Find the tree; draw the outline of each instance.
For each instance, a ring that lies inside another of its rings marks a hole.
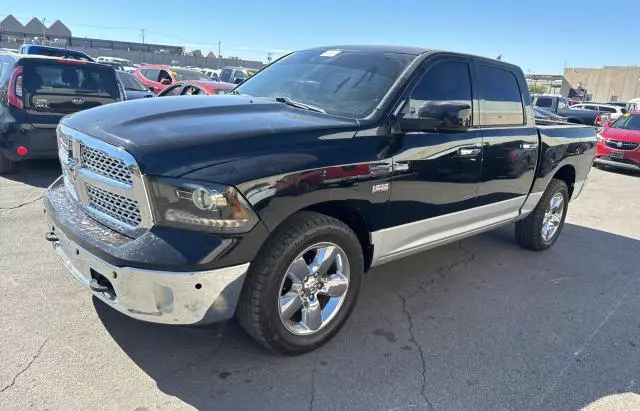
[[[547,87],[541,84],[529,84],[528,86],[530,93],[543,93],[547,92]]]

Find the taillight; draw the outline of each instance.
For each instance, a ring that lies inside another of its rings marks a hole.
[[[7,100],[8,104],[15,107],[19,109],[23,109],[24,105],[23,104],[23,66],[18,66],[14,68],[11,74],[9,82],[9,87],[7,95]]]
[[[596,126],[600,126],[602,125],[603,117],[602,115],[598,115],[595,119],[594,124]]]

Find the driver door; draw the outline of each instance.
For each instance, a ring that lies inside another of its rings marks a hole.
[[[403,97],[397,115],[401,124],[416,120],[430,107],[447,106],[466,107],[463,124],[469,125],[456,131],[445,131],[450,118],[435,118],[442,121],[442,130],[435,126],[433,131],[417,131],[394,133],[393,166],[389,217],[391,228],[385,230],[382,247],[379,251],[383,258],[391,260],[464,232],[478,222],[478,213],[474,211],[481,173],[482,155],[482,131],[476,124],[477,104],[474,81],[475,73],[473,60],[464,58],[442,56],[426,62],[422,74],[410,85],[408,94]]]

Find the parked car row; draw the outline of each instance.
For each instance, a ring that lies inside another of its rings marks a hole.
[[[223,94],[233,89],[237,84],[212,81],[208,76],[198,71],[177,67],[158,65],[140,66],[132,71],[131,61],[112,57],[98,57],[95,62],[88,56],[69,50],[41,46],[25,45],[21,49],[25,54],[10,52],[0,52],[0,102],[3,114],[0,118],[0,174],[11,172],[18,161],[37,158],[56,157],[58,148],[55,141],[55,128],[62,116],[113,102],[161,96],[208,95]]]
[[[594,110],[591,108],[598,108],[607,106],[605,105],[587,105],[580,103],[574,103],[569,99],[564,97],[548,95],[531,94],[532,106],[541,108],[560,116],[564,117],[568,123],[589,125],[598,127],[610,118],[611,114],[610,110],[617,111],[608,106],[606,110]]]

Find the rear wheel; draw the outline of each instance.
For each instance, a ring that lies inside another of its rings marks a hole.
[[[515,229],[517,241],[521,247],[537,251],[544,250],[552,246],[557,239],[563,227],[566,216],[569,199],[569,194],[567,186],[564,181],[557,179],[552,179],[542,197],[533,212],[523,220],[517,222]]]
[[[0,152],[0,175],[5,174],[9,174],[15,171],[15,168],[17,163],[8,159],[2,154]]]
[[[244,329],[257,341],[273,351],[284,354],[300,354],[317,348],[331,339],[345,323],[355,304],[361,283],[364,269],[362,249],[356,236],[350,228],[340,221],[318,213],[303,212],[295,215],[277,231],[251,265],[237,309],[237,316]]]

